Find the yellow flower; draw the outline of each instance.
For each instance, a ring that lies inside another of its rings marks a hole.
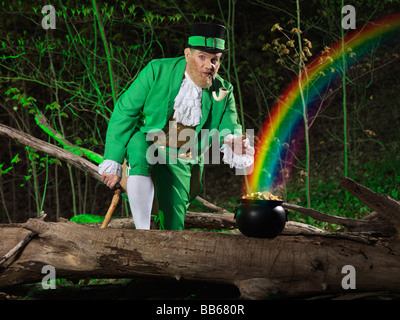
[[[312,44],[311,41],[307,40],[309,39],[303,38],[303,40],[306,46],[309,46],[307,47],[312,48]]]
[[[374,136],[376,136],[375,132],[374,132],[371,130],[365,130],[363,131],[369,135]]]
[[[279,26],[279,23],[276,23],[276,25],[275,23],[271,29],[272,32],[276,30],[277,30],[281,31],[282,29],[283,28]]]
[[[294,40],[289,40],[286,44],[288,44],[286,45],[293,48],[294,46]]]
[[[277,38],[273,40],[272,43],[273,45],[277,46],[281,45],[279,43],[280,38]]]
[[[300,34],[303,32],[301,30],[297,28],[293,28],[291,31],[292,33],[296,33]]]

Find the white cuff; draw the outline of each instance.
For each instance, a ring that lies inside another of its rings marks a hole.
[[[113,160],[109,160],[105,159],[98,167],[98,172],[101,176],[103,173],[112,174],[116,174],[120,177],[122,177],[122,168],[121,164]]]
[[[220,149],[220,151],[224,154],[222,159],[225,164],[229,164],[230,168],[234,168],[241,169],[249,167],[254,163],[254,148],[250,145],[250,141],[247,137],[245,140],[244,146],[246,150],[250,151],[250,154],[245,153],[241,155],[234,153],[232,149],[231,143],[224,143]],[[232,138],[236,136],[230,134],[225,137],[228,138]]]

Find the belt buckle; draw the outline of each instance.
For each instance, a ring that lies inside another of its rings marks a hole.
[[[217,42],[216,44],[216,39],[214,38],[209,38],[205,37],[205,48],[211,48],[215,50],[216,48]],[[213,48],[212,46],[208,46],[207,43],[207,39],[212,39],[214,44]]]

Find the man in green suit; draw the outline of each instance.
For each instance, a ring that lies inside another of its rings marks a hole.
[[[238,123],[238,119],[232,85],[217,75],[222,54],[225,50],[225,27],[217,24],[199,23],[192,25],[186,48],[182,57],[152,60],[141,72],[129,88],[118,100],[109,123],[107,133],[104,160],[99,167],[103,182],[112,189],[121,178],[121,164],[127,159],[127,193],[136,229],[149,229],[151,211],[155,194],[162,227],[169,230],[182,230],[187,207],[200,191],[203,165],[202,154],[211,144],[212,137],[217,133],[224,154],[223,161],[233,167],[241,169],[252,166],[254,150],[249,143],[249,139],[242,134],[242,128]],[[214,93],[221,88],[227,88],[227,94],[222,100]],[[181,140],[182,134],[187,138]],[[205,132],[212,134],[201,135]]]

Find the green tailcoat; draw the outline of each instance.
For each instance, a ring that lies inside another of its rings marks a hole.
[[[150,62],[141,72],[126,92],[118,99],[111,118],[107,132],[104,159],[108,159],[123,163],[126,153],[126,146],[136,129],[148,134],[149,130],[160,130],[165,127],[173,112],[174,100],[178,93],[183,79],[186,66],[186,61],[184,56],[176,58],[157,59]],[[223,100],[218,102],[213,99],[211,89],[203,89],[202,102],[202,112],[201,123],[195,127],[197,135],[201,129],[216,129],[220,132],[241,132],[242,128],[238,123],[236,108],[232,85],[217,75],[215,82],[216,93],[222,86],[230,91]],[[146,150],[138,150],[138,152],[146,152]]]

